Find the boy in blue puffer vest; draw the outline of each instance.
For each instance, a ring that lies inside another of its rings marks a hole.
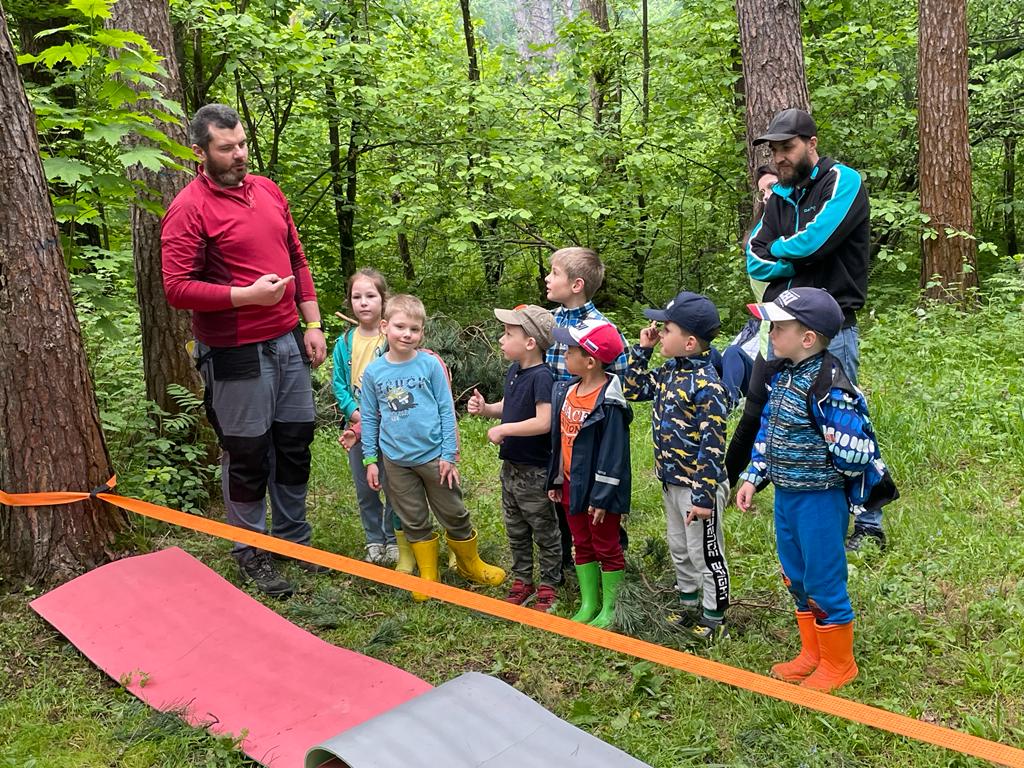
[[[740,476],[743,482],[737,494],[737,506],[747,511],[756,490],[771,481],[775,486],[775,523],[778,554],[786,584],[794,598],[802,648],[796,659],[772,666],[772,676],[818,690],[831,691],[853,680],[859,672],[853,653],[853,612],[847,589],[847,568],[844,538],[849,509],[877,508],[899,496],[881,458],[863,395],[850,383],[841,363],[827,351],[829,340],[841,330],[844,317],[839,305],[824,289],[801,287],[783,291],[772,303],[748,305],[754,316],[772,323],[770,338],[775,359],[769,366],[770,392],[748,469]]]

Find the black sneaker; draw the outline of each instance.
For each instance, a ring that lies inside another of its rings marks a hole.
[[[690,638],[696,643],[701,643],[710,645],[718,641],[728,639],[730,635],[728,629],[723,621],[716,622],[701,615],[695,626],[690,629]]]
[[[854,552],[859,551],[868,538],[874,539],[880,551],[885,551],[887,542],[884,532],[880,530],[873,530],[855,527],[853,532],[847,541],[845,548],[847,552]]]
[[[332,569],[321,565],[294,558],[276,553],[271,553],[273,561],[281,563],[289,563],[293,564],[301,570],[313,574],[322,574],[331,572]]]
[[[271,597],[284,598],[291,596],[294,592],[292,585],[277,572],[269,553],[265,552],[254,552],[238,560],[240,572],[244,580],[251,580],[259,590]]]
[[[682,631],[688,630],[697,625],[700,615],[700,611],[698,607],[685,606],[681,605],[679,609],[670,614],[666,617],[666,621],[670,628]]]

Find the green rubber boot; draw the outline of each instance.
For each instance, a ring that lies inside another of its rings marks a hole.
[[[599,628],[608,628],[613,624],[617,597],[619,585],[624,575],[624,570],[601,572],[602,590],[602,608],[600,612],[589,624]]]
[[[581,565],[577,565],[576,569],[581,597],[581,605],[579,611],[572,617],[573,621],[588,623],[597,615],[600,609],[599,593],[600,571],[600,565],[597,561]]]

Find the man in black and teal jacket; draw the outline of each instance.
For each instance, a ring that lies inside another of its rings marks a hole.
[[[785,290],[800,287],[824,288],[836,301],[843,313],[843,326],[828,348],[838,358],[851,381],[857,384],[859,361],[857,312],[864,306],[867,292],[870,241],[868,196],[859,172],[817,152],[817,126],[811,115],[800,109],[787,109],[778,113],[754,145],[768,143],[780,178],[767,202],[761,219],[752,231],[745,250],[748,276],[768,283],[762,301],[771,302]],[[866,536],[874,538],[882,549],[886,544],[880,509],[870,509],[856,517],[848,548],[857,549]],[[759,413],[765,402],[749,402],[736,437],[756,429],[754,415]],[[751,391],[763,389],[758,382],[751,382]]]

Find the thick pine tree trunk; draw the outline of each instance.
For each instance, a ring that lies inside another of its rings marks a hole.
[[[169,413],[177,413],[179,409],[168,391],[168,385],[177,384],[199,395],[202,384],[185,345],[192,337],[189,313],[170,308],[163,289],[161,267],[160,218],[135,204],[131,212],[136,289],[141,323],[143,365],[147,397]],[[163,57],[167,75],[161,79],[165,97],[181,102],[182,93],[167,0],[120,0],[113,7],[112,26],[140,33]],[[167,168],[152,172],[139,164],[127,169],[129,179],[143,182],[156,193],[153,199],[165,209],[188,181],[185,173]],[[154,126],[180,144],[188,144],[184,126],[154,119]],[[147,140],[136,138],[134,142]]]
[[[736,11],[739,24],[747,133],[748,176],[752,186],[755,168],[770,161],[767,146],[753,147],[752,140],[764,132],[775,113],[787,108],[799,108],[810,111],[803,58],[799,0],[736,0]]]
[[[16,64],[3,9],[0,5],[0,124],[0,384],[0,487],[9,492],[92,489],[108,479],[111,470],[56,225],[39,156],[36,127]],[[96,500],[67,506],[12,509],[0,506],[0,573],[36,584],[59,582],[108,560],[114,536],[122,521],[121,515]]]
[[[928,296],[942,300],[963,301],[966,290],[977,286],[975,240],[957,233],[973,233],[971,193],[971,162],[968,129],[968,90],[967,33],[965,0],[919,0],[918,110],[920,198],[922,212],[928,216],[937,236],[923,240],[920,283]]]

